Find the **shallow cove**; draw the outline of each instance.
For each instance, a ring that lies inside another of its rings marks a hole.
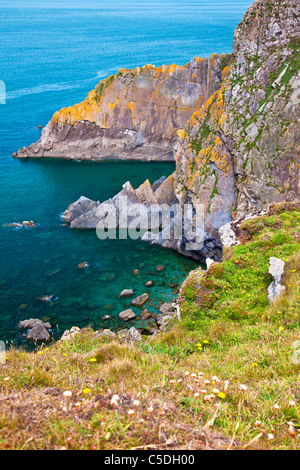
[[[2,257],[0,268],[1,309],[0,328],[0,339],[20,341],[16,326],[18,321],[29,318],[40,318],[51,322],[56,327],[55,336],[74,325],[81,327],[91,324],[95,328],[119,328],[142,324],[136,320],[125,323],[118,321],[118,313],[130,306],[130,299],[118,299],[119,294],[124,288],[133,289],[137,296],[148,291],[151,300],[145,305],[150,311],[156,312],[159,301],[169,301],[177,295],[173,284],[180,284],[196,263],[171,251],[139,241],[129,240],[99,240],[94,230],[90,231],[72,230],[61,222],[61,214],[69,204],[82,195],[97,200],[104,201],[118,192],[124,182],[129,180],[135,188],[147,178],[152,183],[162,175],[168,176],[174,169],[174,163],[164,163],[121,161],[83,162],[49,159],[15,161],[14,169],[18,171],[18,181],[23,183],[9,189],[12,197],[5,199],[11,201],[1,210],[0,246]],[[37,223],[36,228],[15,228],[3,226],[5,224],[29,219]],[[44,295],[53,295],[56,300],[46,303],[37,298]],[[12,175],[7,172],[0,193],[7,188]],[[78,264],[86,260],[90,266],[86,269],[78,269]],[[166,265],[165,271],[158,273],[155,269],[158,264]],[[147,289],[144,283],[154,279],[155,286]],[[133,274],[134,269],[139,269],[140,274]],[[141,309],[133,308],[138,313]],[[101,318],[110,315],[106,320]]]

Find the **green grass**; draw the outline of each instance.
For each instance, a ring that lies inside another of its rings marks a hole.
[[[0,368],[0,449],[177,449],[300,449],[300,409],[300,346],[295,342],[299,340],[300,288],[300,215],[298,204],[273,205],[270,215],[242,222],[238,236],[240,244],[224,252],[223,262],[212,265],[207,273],[200,269],[190,273],[181,290],[180,301],[182,320],[171,329],[155,338],[144,337],[142,343],[129,345],[121,339],[98,338],[90,328],[83,329],[72,341],[58,342],[31,352],[10,348],[7,353],[7,363]],[[267,288],[271,280],[268,271],[269,256],[276,256],[287,262],[284,279],[286,293],[270,306],[267,297]],[[62,394],[68,389],[73,394],[68,398]],[[112,399],[118,394],[117,403]]]

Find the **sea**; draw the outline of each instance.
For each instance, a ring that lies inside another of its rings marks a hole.
[[[194,57],[207,57],[214,53],[227,53],[232,51],[233,32],[252,2],[235,0],[221,1],[190,0],[148,1],[4,1],[0,0],[0,264],[0,340],[20,346],[24,343],[24,336],[17,326],[19,321],[37,317],[52,324],[54,338],[59,338],[64,331],[72,326],[119,329],[132,326],[141,327],[145,325],[138,317],[140,309],[133,308],[138,318],[125,324],[118,319],[118,314],[130,306],[130,299],[119,299],[122,289],[133,289],[136,295],[148,292],[150,301],[145,305],[151,312],[156,313],[161,302],[169,302],[176,298],[178,288],[189,272],[197,267],[197,263],[169,250],[137,240],[98,240],[95,231],[78,231],[64,225],[61,217],[64,210],[82,195],[94,200],[105,201],[121,190],[124,183],[128,181],[136,188],[147,179],[152,183],[162,176],[168,176],[175,170],[175,164],[171,162],[148,162],[124,161],[80,162],[55,159],[31,159],[20,161],[10,156],[13,152],[38,140],[41,132],[40,126],[45,126],[56,110],[78,103],[103,79],[124,67],[133,68],[149,63],[157,66],[176,63],[183,66]],[[15,228],[8,224],[33,219],[36,228]],[[88,262],[88,269],[77,269],[80,262]],[[144,283],[153,279],[155,286],[147,289]],[[165,270],[156,272],[156,265],[165,265]],[[43,296],[52,296],[49,302],[42,301]]]

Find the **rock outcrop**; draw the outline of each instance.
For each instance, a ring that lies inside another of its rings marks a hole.
[[[20,158],[33,157],[56,157],[60,158],[98,160],[104,158],[123,158],[149,160],[174,160],[173,153],[177,129],[184,127],[191,116],[220,86],[222,71],[231,59],[231,55],[223,54],[204,59],[196,58],[184,66],[175,65],[156,67],[152,65],[138,67],[134,70],[124,69],[100,82],[84,101],[68,108],[64,108],[54,114],[52,119],[43,130],[38,142],[20,150],[14,155]]]
[[[300,200],[299,124],[300,112],[300,7],[299,0],[255,0],[234,32],[233,55],[214,56],[210,59],[195,59],[184,67],[173,66],[156,68],[150,65],[134,71],[123,70],[100,84],[82,104],[58,112],[44,130],[39,143],[19,151],[18,156],[62,156],[68,158],[99,158],[110,156],[150,159],[169,159],[175,147],[176,172],[168,178],[157,181],[153,186],[147,181],[135,191],[128,182],[123,186],[123,190],[108,202],[113,204],[118,215],[122,212],[122,195],[130,201],[129,216],[136,217],[134,203],[142,203],[148,208],[153,204],[176,204],[183,209],[187,204],[191,209],[191,231],[179,238],[173,235],[174,219],[170,221],[170,236],[164,236],[167,231],[154,235],[145,232],[143,239],[175,250],[185,255],[204,262],[207,257],[217,262],[222,256],[222,244],[219,229],[227,226],[221,233],[226,243],[234,244],[234,232],[228,232],[230,222],[267,209],[271,203]],[[70,222],[72,228],[95,228],[99,222],[109,218],[104,204],[82,199],[65,213],[65,220]],[[193,250],[188,249],[192,233],[202,232],[202,244]],[[195,215],[199,206],[202,212],[201,227]],[[150,216],[145,213],[145,227]]]
[[[26,341],[30,342],[41,343],[47,343],[51,341],[52,337],[51,328],[51,324],[48,322],[44,323],[42,320],[36,319],[28,319],[30,320],[19,321],[18,328],[25,330],[27,330],[26,335]]]
[[[300,3],[296,0],[283,1],[273,0],[256,0],[249,9],[235,32],[233,45],[234,57],[233,63],[224,70],[221,88],[192,116],[184,130],[179,133],[179,143],[176,155],[177,168],[174,176],[176,196],[181,203],[191,203],[195,208],[198,203],[204,205],[204,215],[205,241],[218,240],[219,236],[217,232],[220,227],[247,214],[267,208],[271,202],[298,200],[300,195],[299,176],[299,159],[300,77],[299,73],[300,47]],[[219,259],[219,247],[215,246],[212,258]],[[199,255],[208,256],[205,248]]]

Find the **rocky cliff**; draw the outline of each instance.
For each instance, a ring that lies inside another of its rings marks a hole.
[[[256,0],[249,9],[235,31],[233,45],[233,56],[226,66],[218,66],[222,73],[221,85],[203,105],[199,105],[185,126],[177,131],[176,171],[167,181],[173,185],[173,191],[168,191],[169,199],[164,201],[170,204],[176,201],[182,206],[189,205],[195,210],[198,205],[202,205],[204,214],[204,243],[202,248],[192,252],[186,250],[186,243],[190,241],[184,236],[180,239],[156,237],[152,242],[160,244],[202,261],[208,257],[218,260],[222,255],[222,246],[219,234],[219,228],[230,222],[244,217],[248,214],[266,209],[270,203],[300,200],[299,174],[300,104],[300,38],[299,0]],[[81,214],[81,219],[73,222],[73,227],[83,227],[87,218]],[[131,187],[132,201],[136,201],[135,191]],[[88,218],[95,225],[98,218]],[[225,56],[221,61],[224,65]]]
[[[57,157],[75,159],[126,158],[148,160],[173,160],[174,146],[176,142],[176,131],[184,126],[193,113],[206,102],[209,97],[220,87],[222,72],[231,59],[231,54],[215,55],[210,58],[195,58],[184,66],[173,65],[157,67],[149,65],[134,70],[121,69],[117,75],[113,75],[102,81],[98,85],[83,102],[55,113],[52,119],[44,129],[38,142],[20,150],[14,156],[21,157]]]
[[[224,70],[221,88],[211,96],[205,105],[195,112],[185,128],[179,134],[179,144],[176,156],[177,166],[175,174],[175,192],[182,205],[185,201],[193,205],[203,204],[205,215],[205,237],[209,242],[218,240],[218,229],[233,219],[237,219],[255,211],[266,209],[270,202],[291,201],[299,199],[299,161],[300,75],[299,71],[300,59],[300,21],[299,17],[300,5],[298,0],[281,1],[269,0],[256,0],[249,9],[235,32],[233,44],[234,59],[232,64]],[[214,258],[218,257],[218,252],[214,250],[215,254]],[[184,252],[184,243],[180,247]]]
[[[210,59],[194,59],[184,67],[173,66],[156,68],[150,65],[134,71],[124,70],[100,83],[82,104],[57,112],[43,132],[39,143],[19,151],[18,156],[63,156],[69,158],[100,158],[107,156],[152,159],[172,159],[172,149],[175,148],[176,171],[164,182],[153,187],[147,182],[135,191],[128,182],[112,202],[118,207],[120,196],[127,195],[130,204],[147,200],[160,203],[162,193],[164,203],[191,207],[193,211],[191,217],[194,231],[199,228],[194,215],[198,206],[203,208],[203,247],[193,251],[187,250],[186,246],[191,240],[185,234],[179,239],[172,236],[163,239],[162,234],[152,237],[152,242],[174,249],[185,255],[203,261],[207,258],[220,259],[223,251],[218,229],[230,222],[264,210],[269,203],[300,200],[299,172],[300,108],[300,7],[299,0],[255,0],[236,29],[234,35],[232,55],[214,56]],[[102,204],[82,199],[67,211],[65,216],[73,228],[94,228],[103,216]],[[151,240],[146,234],[144,239]]]

